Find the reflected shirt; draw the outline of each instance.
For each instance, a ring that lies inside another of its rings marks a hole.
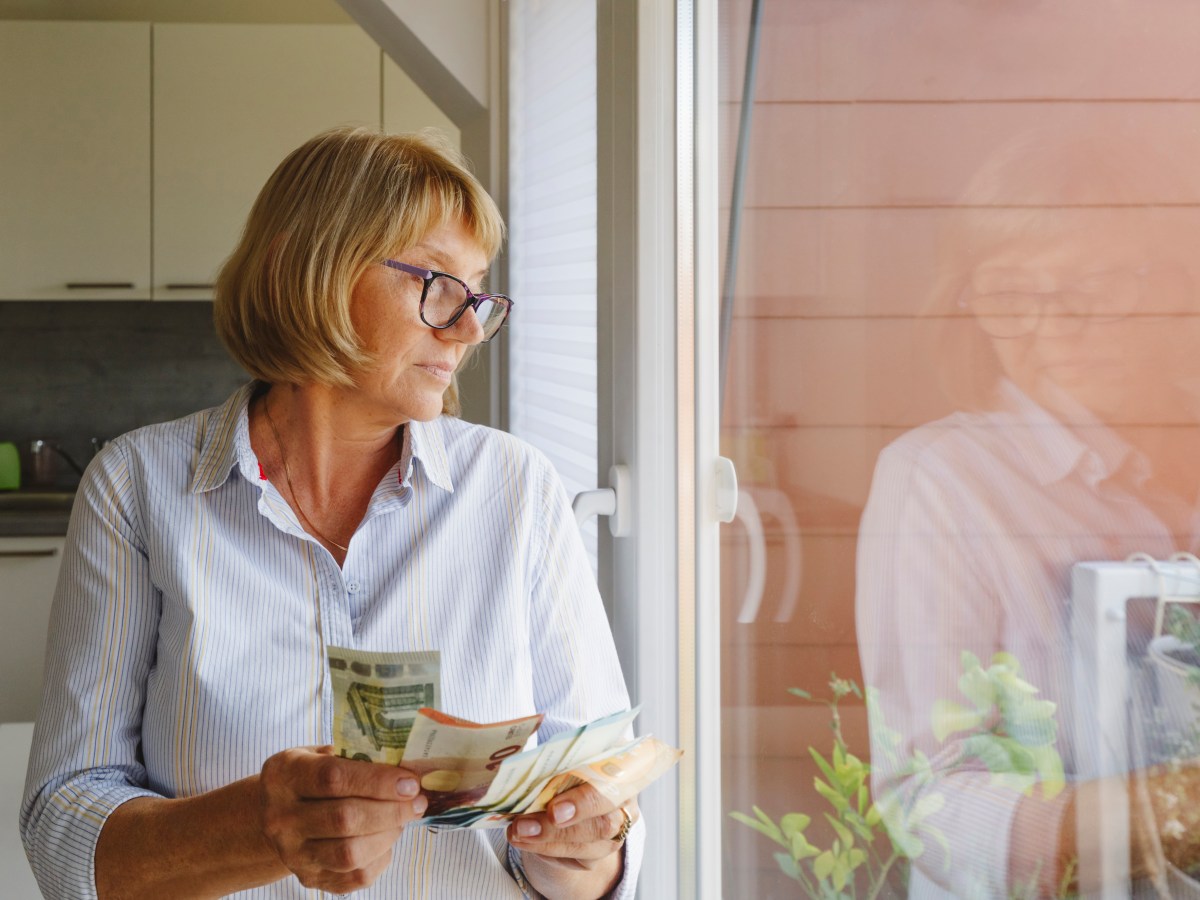
[[[182,797],[206,792],[259,772],[266,758],[288,747],[332,743],[333,706],[326,654],[328,644],[378,651],[440,650],[443,710],[480,723],[545,713],[539,740],[628,707],[628,697],[594,577],[562,485],[544,455],[510,435],[445,416],[405,426],[401,459],[377,486],[342,567],[302,526],[274,486],[264,476],[248,439],[248,403],[261,385],[249,384],[220,407],[130,433],[112,442],[91,464],[78,491],[51,618],[45,684],[21,814],[21,833],[38,881],[47,897],[95,897],[94,851],[105,818],[123,802],[138,796]],[[394,848],[393,862],[376,883],[356,898],[515,898],[524,896],[512,873],[520,862],[501,829],[439,832],[409,825]],[[626,843],[625,877],[615,896],[633,897],[644,831],[640,822]],[[249,898],[319,897],[291,877],[235,896]]]
[[[860,530],[857,564],[856,619],[865,683],[878,693],[877,715],[871,726],[873,781],[876,798],[899,800],[905,810],[936,794],[945,805],[928,821],[946,835],[946,846],[927,838],[923,855],[913,866],[912,897],[1005,897],[1018,886],[1008,885],[1009,831],[1021,791],[1000,786],[976,757],[962,758],[967,731],[937,741],[932,732],[933,709],[939,700],[971,706],[959,689],[963,651],[971,651],[986,669],[994,652],[1003,650],[1018,658],[1022,677],[1057,705],[1057,746],[1069,781],[1074,771],[1075,747],[1098,740],[1097,733],[1081,732],[1075,713],[1070,634],[1071,568],[1077,561],[1122,559],[1139,550],[1161,559],[1178,549],[1168,527],[1138,496],[1150,473],[1148,460],[1087,411],[1061,397],[1070,424],[1055,418],[1007,380],[999,386],[1000,408],[989,412],[959,412],[903,435],[880,454]],[[917,750],[930,758],[929,780],[908,776],[902,766]],[[1043,821],[1047,850],[1054,849],[1060,822]],[[1190,508],[1192,547],[1197,533],[1194,506]]]

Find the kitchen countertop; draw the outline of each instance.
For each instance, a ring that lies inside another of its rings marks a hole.
[[[75,493],[68,491],[26,491],[0,492],[0,537],[39,536],[60,536],[65,534]]]

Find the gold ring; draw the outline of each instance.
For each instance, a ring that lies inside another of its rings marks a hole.
[[[623,805],[617,809],[623,815],[623,821],[617,833],[611,839],[614,843],[623,844],[632,828],[634,824],[634,822],[629,813]]]

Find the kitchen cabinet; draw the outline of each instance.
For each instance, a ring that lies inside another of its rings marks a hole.
[[[147,299],[150,295],[150,231],[151,187],[150,82],[151,30],[147,23],[3,21],[0,30],[0,300],[81,299]]]
[[[154,31],[153,97],[153,266],[155,299],[198,299],[211,297],[211,283],[239,236],[255,196],[273,170],[288,152],[322,129],[342,124],[381,125],[381,51],[357,25],[316,25],[155,24]]]
[[[42,686],[43,660],[50,609],[62,556],[64,537],[0,537],[0,621],[4,622],[0,634],[0,683],[5,687],[0,693],[0,722],[32,721],[36,713]]]

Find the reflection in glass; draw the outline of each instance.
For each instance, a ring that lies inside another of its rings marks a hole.
[[[857,564],[856,615],[864,678],[869,690],[874,795],[890,833],[914,839],[908,894],[914,897],[1058,896],[1099,890],[1096,873],[1081,870],[1074,817],[1084,794],[1098,787],[1075,777],[1077,748],[1100,737],[1075,715],[1070,632],[1071,566],[1077,562],[1197,550],[1200,536],[1200,339],[1194,250],[1200,237],[1196,213],[1163,201],[1193,195],[1179,167],[1129,130],[1094,130],[1069,121],[1027,131],[1000,148],[975,174],[947,220],[924,322],[932,337],[928,357],[957,409],[903,434],[880,453],[860,529]],[[1138,896],[1170,891],[1190,891],[1183,872],[1200,861],[1196,846],[1162,841],[1163,821],[1146,803],[1133,802],[1131,864]],[[1178,754],[1174,770],[1155,759],[1120,781],[1150,798],[1170,796],[1198,811],[1176,828],[1200,829],[1200,770],[1191,756]]]

